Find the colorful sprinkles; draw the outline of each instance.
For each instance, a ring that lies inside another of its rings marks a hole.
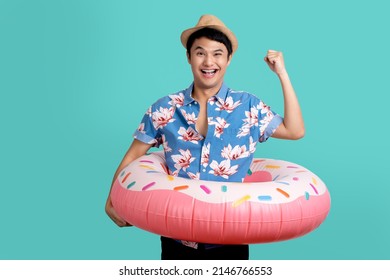
[[[154,162],[150,160],[140,160],[140,162],[145,163],[149,163],[154,164]]]
[[[211,191],[208,187],[204,185],[200,185],[200,187],[206,194],[210,194],[211,192]]]
[[[267,194],[256,194],[256,190],[250,189],[246,194],[242,196],[238,193],[236,199],[232,198],[230,194],[236,195],[236,188],[230,187],[228,183],[218,185],[220,189],[212,188],[214,185],[208,185],[207,182],[201,183],[196,186],[193,182],[187,184],[179,183],[171,185],[173,181],[181,181],[171,174],[167,167],[163,162],[145,159],[140,159],[138,167],[144,169],[143,174],[162,174],[162,177],[156,177],[155,181],[150,182],[146,181],[146,177],[141,180],[136,177],[134,172],[129,172],[129,169],[122,171],[118,180],[122,185],[128,189],[132,188],[138,182],[137,188],[142,189],[142,191],[146,191],[157,185],[158,181],[157,178],[160,180],[165,176],[164,184],[172,190],[177,191],[181,191],[190,190],[189,196],[193,190],[208,195],[213,195],[213,192],[218,193],[227,193],[230,202],[233,200],[231,206],[235,208],[243,204],[252,198],[262,202],[272,201],[276,203],[284,197],[289,198],[301,197],[308,200],[314,195],[312,191],[319,196],[319,189],[322,185],[314,175],[309,177],[305,174],[301,174],[309,171],[299,166],[280,164],[262,159],[254,160],[252,163],[251,168],[246,171],[249,176],[258,171],[269,172],[273,177],[272,181],[268,182],[273,185],[265,185],[268,189],[260,189],[260,192],[264,192]],[[306,187],[306,190],[301,191],[298,189]],[[281,194],[283,197],[274,194],[277,193]],[[287,168],[296,170],[286,170]],[[133,177],[133,181],[128,179]],[[267,171],[264,169],[272,169]],[[152,175],[148,178],[153,178]]]
[[[272,197],[268,195],[261,195],[263,196],[258,196],[258,200],[263,201],[271,201],[272,199]]]
[[[148,165],[144,165],[142,164],[138,166],[145,169],[155,170],[154,167]]]
[[[177,191],[185,190],[189,188],[189,186],[187,185],[181,185],[183,186],[178,186],[174,187],[174,190]]]
[[[126,174],[123,178],[121,182],[123,184],[126,180],[131,174],[131,172],[130,172]]]
[[[291,197],[290,196],[287,192],[279,188],[277,188],[275,189],[287,198]]]
[[[314,185],[310,183],[310,185],[317,195],[318,195],[318,191]]]
[[[142,188],[142,191],[145,191],[156,184],[156,182],[152,182],[146,185]]]
[[[274,165],[265,165],[265,168],[274,169],[278,169],[282,166]]]
[[[237,207],[243,203],[251,198],[249,195],[246,195],[237,200],[232,203],[232,207],[235,207],[233,208]]]

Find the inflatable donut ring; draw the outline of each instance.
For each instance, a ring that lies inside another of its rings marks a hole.
[[[156,234],[176,239],[214,244],[243,244],[260,243],[280,241],[298,237],[308,233],[317,228],[325,219],[330,209],[330,195],[324,183],[314,174],[305,168],[296,164],[280,160],[266,159],[254,159],[251,165],[249,173],[243,183],[194,180],[168,175],[163,153],[158,152],[140,157],[123,169],[114,183],[111,192],[111,198],[114,208],[120,216],[133,225]]]

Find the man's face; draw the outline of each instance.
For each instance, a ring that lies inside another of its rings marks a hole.
[[[230,57],[228,57],[228,51],[224,44],[204,37],[202,37],[195,40],[191,48],[189,58],[188,56],[188,61],[191,67],[193,73],[195,86],[202,90],[214,90],[216,93],[222,85],[224,76],[226,69],[230,63]]]

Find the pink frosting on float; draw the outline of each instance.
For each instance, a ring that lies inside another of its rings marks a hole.
[[[260,243],[280,241],[298,237],[310,232],[319,226],[325,219],[330,209],[330,197],[328,191],[319,196],[303,196],[290,202],[279,204],[244,201],[237,207],[232,207],[232,202],[224,203],[209,203],[198,200],[190,196],[177,191],[165,190],[131,191],[121,186],[120,181],[116,180],[112,188],[111,197],[114,206],[118,214],[133,225],[160,235],[177,239],[216,244],[241,244]]]
[[[157,234],[177,239],[206,243],[221,244],[245,244],[271,242],[285,240],[301,236],[310,232],[319,226],[325,219],[330,209],[330,195],[323,181],[313,173],[301,166],[285,161],[269,159],[254,159],[248,174],[243,183],[208,181],[176,177],[168,175],[163,154],[161,152],[143,156],[125,167],[114,183],[111,193],[111,199],[117,213],[131,224]]]

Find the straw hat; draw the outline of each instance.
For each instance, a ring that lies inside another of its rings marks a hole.
[[[183,31],[180,38],[182,43],[185,48],[188,40],[191,35],[192,34],[198,30],[199,30],[206,27],[215,29],[220,31],[226,35],[230,41],[232,45],[232,52],[234,53],[238,47],[238,42],[236,37],[233,32],[228,29],[220,19],[213,15],[202,15],[199,20],[196,26]]]

